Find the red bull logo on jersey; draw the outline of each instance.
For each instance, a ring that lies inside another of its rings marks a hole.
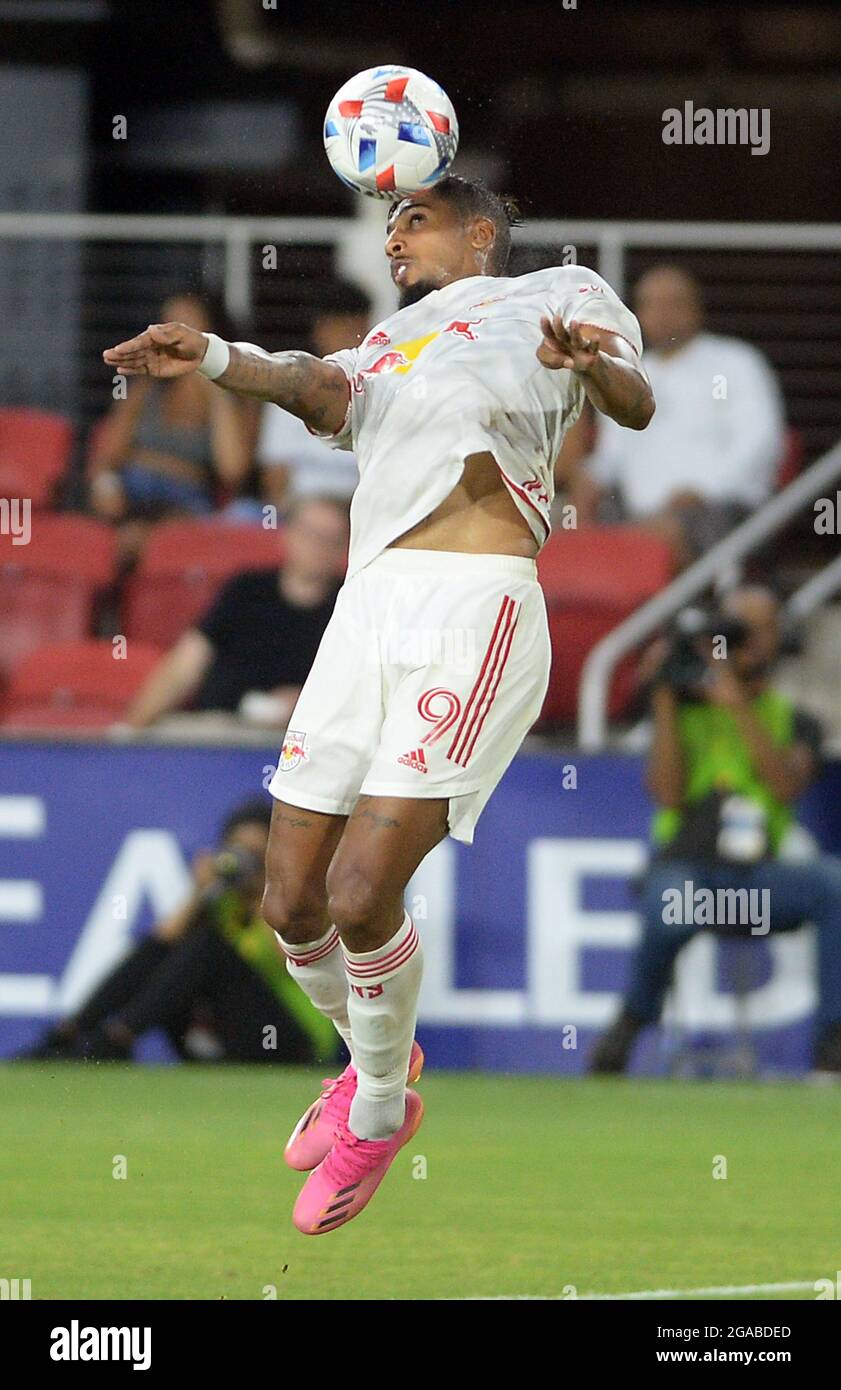
[[[285,736],[281,750],[278,766],[278,772],[289,772],[308,759],[308,735],[303,732],[288,730]]]
[[[363,369],[361,375],[365,376],[378,374],[382,372],[389,372],[402,368],[407,369],[411,364],[411,359],[403,352],[398,349],[394,349],[380,356],[371,367]]]
[[[482,318],[478,320],[462,321],[459,320],[453,321],[444,329],[444,332],[453,333],[472,341],[476,341],[478,336],[472,329],[476,327],[484,321]]]
[[[353,389],[357,392],[364,391],[367,378],[393,372],[402,373],[408,372],[419,355],[428,344],[440,336],[440,331],[436,331],[417,339],[396,344],[387,352],[378,357],[371,365],[360,370],[353,378]]]
[[[442,329],[438,329],[420,338],[395,344],[386,352],[381,355],[369,366],[363,368],[354,375],[352,386],[354,391],[360,393],[365,391],[366,379],[388,373],[404,374],[409,372],[417,359],[426,347],[446,333],[453,333],[470,340],[475,340],[477,335],[472,330],[485,320],[454,320]],[[379,345],[378,340],[381,335],[377,334],[369,341],[368,346]],[[388,339],[383,333],[383,337],[387,343]]]

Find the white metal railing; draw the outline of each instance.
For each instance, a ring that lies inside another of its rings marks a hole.
[[[358,248],[378,253],[365,266],[365,280],[375,285],[374,298],[394,294],[383,269],[382,237],[385,203],[360,197],[356,217],[264,217],[108,214],[86,213],[0,213],[0,239],[62,239],[221,243],[225,250],[224,295],[227,309],[235,318],[248,318],[251,306],[249,249],[257,242],[334,244],[359,266]],[[626,253],[629,248],[825,251],[841,251],[841,224],[790,224],[689,222],[656,222],[538,219],[514,231],[515,245],[594,247],[599,271],[618,292],[624,294]]]
[[[839,443],[681,574],[669,585],[637,609],[623,622],[609,632],[589,653],[582,669],[578,699],[578,740],[584,749],[597,750],[605,746],[607,739],[607,700],[611,676],[619,661],[643,642],[690,601],[779,530],[807,504],[841,479],[841,447]]]
[[[629,247],[651,249],[784,250],[804,251],[841,250],[841,224],[785,224],[706,222],[636,222],[535,220],[514,233],[524,243],[561,241],[573,244],[596,245],[599,271],[620,295],[626,290],[625,253]]]
[[[248,319],[252,306],[250,251],[253,245],[263,242],[282,244],[293,243],[341,244],[355,225],[351,219],[303,217],[263,218],[208,216],[59,213],[0,213],[0,238],[33,240],[48,239],[88,241],[189,242],[205,245],[222,243],[224,250],[224,298],[226,311],[235,319]]]
[[[792,618],[800,620],[809,616],[821,605],[841,591],[841,555],[825,566],[815,575],[794,592],[786,604],[786,614]]]

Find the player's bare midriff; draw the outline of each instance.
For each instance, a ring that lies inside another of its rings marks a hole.
[[[483,554],[500,554],[532,558],[536,556],[538,547],[527,521],[520,513],[501,478],[497,464],[491,452],[468,455],[460,481],[446,499],[426,518],[394,541],[392,548],[423,549]]]

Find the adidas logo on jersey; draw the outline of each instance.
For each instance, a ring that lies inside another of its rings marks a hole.
[[[424,773],[428,773],[428,766],[423,748],[419,748],[400,756],[397,760],[398,764],[406,765],[417,771]]]
[[[366,347],[390,345],[391,340],[388,334],[384,330],[379,330],[367,340]]]

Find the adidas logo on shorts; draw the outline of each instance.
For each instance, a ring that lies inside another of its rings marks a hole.
[[[417,771],[424,773],[428,773],[428,767],[423,749],[419,748],[400,756],[397,760],[398,764],[406,765]]]

